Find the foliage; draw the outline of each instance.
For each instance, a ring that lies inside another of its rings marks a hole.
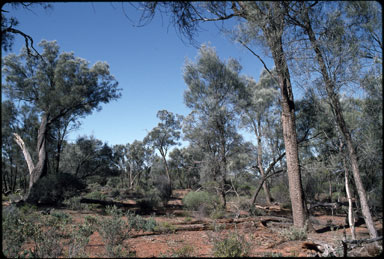
[[[228,236],[224,237],[216,238],[214,241],[214,249],[213,247],[215,257],[245,257],[249,254],[250,244],[246,241],[244,237],[235,232],[231,232]]]
[[[175,233],[176,231],[176,226],[172,224],[169,222],[161,222],[153,229],[156,231],[158,231],[164,233]]]
[[[151,218],[147,220],[142,217],[139,215],[131,213],[128,212],[127,215],[128,225],[129,229],[141,230],[146,231],[154,231],[157,225],[156,221],[152,218]]]
[[[190,210],[198,210],[204,213],[205,214],[209,214],[214,211],[214,209],[218,206],[219,202],[218,197],[209,193],[205,191],[198,191],[196,192],[190,192],[183,198],[183,202],[184,206]]]
[[[49,204],[53,205],[61,203],[64,199],[69,198],[79,193],[79,191],[84,189],[85,187],[84,183],[75,176],[65,173],[60,173],[58,174],[51,174],[47,176],[40,179],[32,190],[30,196],[30,200],[36,202],[44,204]]]
[[[86,198],[98,200],[105,200],[106,198],[106,197],[102,192],[98,191],[93,191],[89,193],[84,196]]]
[[[122,212],[114,206],[108,206],[106,211],[109,216],[102,219],[99,219],[97,223],[98,227],[98,231],[100,234],[106,246],[107,256],[110,257],[115,257],[122,256],[123,241],[129,237],[129,230],[130,230],[127,226],[126,222],[122,218]]]
[[[279,230],[279,235],[281,235],[284,239],[288,241],[301,240],[306,240],[307,238],[307,232],[306,227],[302,228],[292,226],[287,229],[285,229],[285,228],[280,231]]]
[[[159,258],[160,257],[175,258],[182,258],[193,257],[194,249],[194,247],[188,244],[181,247],[182,248],[175,249],[173,248],[165,254],[160,254]]]
[[[10,258],[14,258],[18,257],[18,253],[19,253],[23,244],[27,238],[25,233],[29,227],[23,213],[14,205],[12,205],[3,209],[2,214],[2,244],[3,252],[5,256]]]

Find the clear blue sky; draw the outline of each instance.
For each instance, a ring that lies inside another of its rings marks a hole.
[[[134,27],[131,22],[124,16],[122,4],[126,13],[136,22],[140,12],[136,10],[128,3],[81,2],[83,3],[53,3],[53,9],[45,10],[41,6],[30,7],[31,12],[22,8],[14,9],[7,5],[2,7],[9,12],[8,17],[13,16],[17,18],[19,22],[18,29],[31,36],[34,40],[35,46],[43,39],[57,41],[62,51],[68,52],[73,51],[76,56],[84,58],[92,64],[98,61],[106,61],[110,66],[111,73],[115,76],[122,91],[122,97],[116,101],[105,104],[100,112],[96,112],[81,120],[82,124],[80,129],[70,134],[67,140],[74,141],[78,135],[91,135],[111,145],[131,143],[135,140],[142,140],[152,128],[156,126],[158,122],[156,115],[157,111],[163,109],[186,116],[190,111],[183,103],[183,93],[187,87],[183,79],[182,70],[186,58],[194,60],[199,50],[186,42],[181,40],[173,26],[168,24],[168,16],[157,15],[151,23],[143,27]],[[218,28],[212,23],[206,23],[202,27],[206,31],[200,32],[196,40],[200,43],[210,43],[216,50],[221,59],[235,58],[239,60],[243,67],[242,73],[253,77],[257,79],[262,69],[262,65],[252,54],[239,44],[234,44],[231,40],[220,33]],[[16,35],[12,52],[18,53],[24,45],[24,39]],[[264,57],[269,67],[273,67],[273,62],[269,59]],[[263,54],[262,50],[258,50],[259,55]]]

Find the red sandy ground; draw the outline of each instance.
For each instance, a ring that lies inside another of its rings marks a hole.
[[[224,235],[230,231],[236,231],[246,239],[251,245],[248,256],[253,257],[262,257],[275,255],[301,257],[314,256],[315,253],[302,247],[304,242],[324,243],[334,245],[343,238],[344,231],[342,227],[333,231],[327,231],[323,233],[309,233],[306,241],[284,241],[280,235],[276,232],[276,226],[257,224],[258,220],[236,223],[236,229],[226,230],[221,231],[219,235]],[[175,233],[166,233],[154,235],[143,235],[125,240],[125,244],[130,250],[136,252],[136,257],[157,257],[164,256],[168,257],[172,256],[172,252],[184,247],[188,246],[193,248],[192,257],[214,257],[212,237],[219,234],[211,230],[198,231],[178,231]],[[90,258],[107,257],[103,241],[99,233],[95,231],[90,238],[89,244],[87,245],[86,250]],[[314,217],[321,225],[314,225],[314,229],[320,229],[326,226],[327,221],[331,220],[334,225],[342,226],[345,225],[345,217],[322,215],[315,215]],[[188,220],[184,217],[174,216],[171,213],[167,216],[156,216],[154,217],[157,222],[169,222],[176,225],[179,223],[187,224]],[[67,210],[62,211],[71,215],[75,223],[81,223],[86,215],[91,215],[98,216],[94,213],[82,213],[77,211]],[[360,239],[369,238],[368,230],[364,224],[356,228],[357,238]],[[382,234],[382,222],[376,220],[376,229]],[[174,193],[180,198],[184,196],[187,191],[183,191],[179,190]],[[374,256],[366,248],[361,255],[364,256]],[[270,210],[282,211],[279,206],[275,206]],[[173,204],[181,204],[181,200],[173,200]],[[347,227],[346,232],[347,237],[350,238],[350,231]],[[203,221],[213,222],[210,218],[206,218]],[[192,216],[188,219],[197,220],[198,218]],[[245,216],[246,212],[241,213]]]

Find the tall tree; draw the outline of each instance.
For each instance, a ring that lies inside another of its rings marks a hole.
[[[371,238],[377,238],[377,233],[373,221],[369,207],[364,186],[361,179],[357,156],[352,137],[349,129],[344,117],[342,107],[340,103],[340,87],[347,82],[348,71],[350,71],[358,61],[355,54],[357,51],[356,39],[343,21],[342,12],[332,12],[324,16],[327,19],[320,29],[316,31],[315,25],[319,23],[319,17],[324,17],[314,10],[316,4],[311,4],[304,2],[299,4],[300,10],[293,10],[288,7],[286,9],[290,16],[290,20],[293,24],[302,29],[304,34],[307,36],[312,48],[315,53],[315,59],[322,77],[325,90],[339,129],[345,141],[352,169],[353,175],[359,196],[363,215],[369,231]],[[348,66],[349,70],[345,70]]]
[[[199,51],[198,60],[194,63],[188,61],[185,66],[184,71],[184,80],[188,87],[184,94],[185,103],[189,108],[193,109],[193,113],[189,116],[191,120],[189,126],[192,126],[186,137],[198,143],[209,152],[207,153],[209,159],[208,170],[213,173],[213,179],[219,182],[218,190],[221,195],[224,209],[226,205],[226,189],[228,170],[228,160],[233,152],[233,148],[241,141],[241,137],[237,134],[234,108],[232,104],[237,91],[243,83],[239,75],[241,67],[237,61],[231,59],[227,62],[221,61],[212,47],[202,46]]]
[[[28,190],[24,197],[24,201],[28,201],[29,194],[34,185],[42,175],[46,174],[47,164],[46,144],[48,134],[51,126],[57,121],[66,116],[72,116],[79,118],[89,114],[95,109],[100,110],[101,108],[100,104],[109,102],[120,97],[119,89],[117,87],[117,82],[110,73],[108,64],[101,62],[96,63],[90,69],[88,62],[81,58],[75,57],[73,53],[66,52],[59,54],[59,45],[55,42],[42,41],[39,45],[43,48],[43,52],[40,57],[30,56],[24,48],[20,55],[10,54],[3,59],[3,67],[2,71],[5,76],[5,83],[3,87],[5,93],[12,101],[21,101],[37,110],[40,118],[40,124],[38,132],[36,150],[38,154],[38,160],[35,164],[23,139],[19,135],[15,133],[15,140],[22,150],[29,169],[29,173],[30,177]]]

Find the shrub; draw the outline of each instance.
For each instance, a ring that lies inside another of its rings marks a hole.
[[[99,191],[93,191],[89,193],[84,196],[85,198],[99,200],[105,200],[106,198],[106,196]]]
[[[232,232],[227,237],[216,239],[214,242],[214,255],[217,257],[243,257],[248,255],[250,247],[250,244],[242,237],[236,233]]]
[[[65,173],[59,173],[57,174],[51,174],[41,178],[35,185],[32,189],[29,198],[31,202],[45,204],[56,205],[60,203],[65,199],[73,196],[77,194],[81,190],[85,188],[85,184],[75,176],[71,174]]]
[[[128,223],[129,229],[141,230],[146,231],[152,231],[156,228],[157,224],[155,220],[152,218],[151,218],[147,220],[140,216],[141,215],[136,215],[132,213],[127,213]]]
[[[154,228],[156,229],[154,230],[164,233],[175,233],[176,231],[176,227],[170,223],[168,222],[162,222]]]
[[[102,237],[103,241],[105,242],[107,254],[108,257],[115,257],[122,256],[123,242],[125,239],[129,237],[129,228],[122,218],[122,214],[121,210],[117,209],[116,206],[110,207],[112,206],[107,206],[107,211],[106,209],[107,214],[112,217],[106,217],[98,221],[98,231]]]
[[[165,254],[160,254],[160,257],[170,257],[175,258],[173,257],[180,258],[193,257],[193,253],[194,249],[193,246],[189,245],[184,245],[184,246],[178,249],[173,249],[172,247],[171,251],[170,251]]]
[[[136,202],[142,212],[147,213],[153,211],[154,209],[159,207],[162,202],[159,191],[156,189],[152,189],[143,194],[143,198],[140,199]]]
[[[302,228],[294,227],[296,226],[292,226],[288,229],[286,229],[280,230],[279,234],[286,240],[288,241],[301,240],[306,240],[307,238],[307,236],[306,227]]]
[[[18,257],[18,254],[23,244],[26,240],[26,233],[27,223],[28,223],[23,215],[15,205],[11,205],[3,209],[2,216],[2,234],[3,236],[2,241],[3,253],[6,257],[10,258],[14,258]]]
[[[67,199],[63,202],[67,207],[73,210],[82,210],[86,207],[84,205],[80,203],[81,197],[72,197],[68,199]]]
[[[94,217],[90,216],[86,216],[85,221],[82,225],[72,226],[71,230],[70,239],[68,243],[68,250],[66,256],[67,257],[71,258],[88,257],[85,251],[85,248],[89,241],[90,236],[92,235],[95,229],[94,225],[95,227],[96,220]]]
[[[215,207],[210,214],[210,218],[215,219],[220,219],[225,218],[226,211],[221,207]]]
[[[216,208],[219,203],[217,196],[216,196],[204,191],[200,191],[196,192],[189,192],[183,199],[183,203],[188,209],[193,210],[198,210],[206,214],[210,213]]]

